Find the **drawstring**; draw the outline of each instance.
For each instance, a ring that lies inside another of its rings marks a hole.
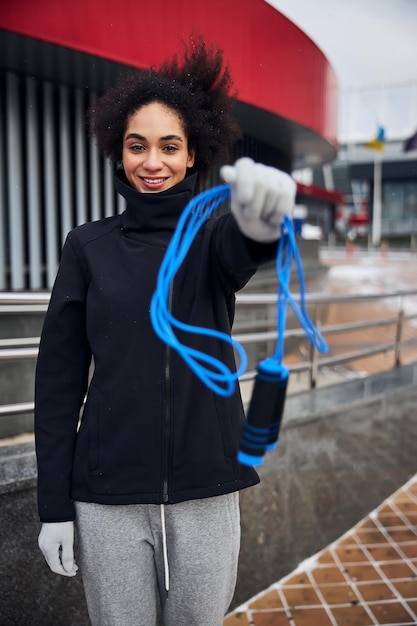
[[[166,595],[168,598],[169,590],[169,585],[170,581],[169,576],[169,568],[167,546],[166,528],[165,517],[165,511],[164,504],[161,504],[161,522],[162,528],[163,550],[164,569],[165,581],[165,585]]]

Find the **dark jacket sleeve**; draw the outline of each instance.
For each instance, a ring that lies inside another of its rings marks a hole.
[[[237,291],[243,287],[255,273],[259,266],[268,262],[274,262],[277,253],[278,241],[270,243],[262,243],[249,239],[241,233],[236,221],[231,213],[228,213],[215,220],[213,226],[213,231],[215,246],[215,254],[225,276],[227,281],[231,284],[234,291]]]
[[[74,508],[70,496],[72,467],[75,442],[80,410],[86,392],[91,355],[86,334],[85,304],[87,289],[87,277],[79,256],[75,252],[74,243],[70,233],[63,248],[61,262],[51,297],[50,303],[44,322],[36,371],[35,394],[35,432],[38,469],[38,501],[40,520],[46,522],[68,521],[74,519]]]

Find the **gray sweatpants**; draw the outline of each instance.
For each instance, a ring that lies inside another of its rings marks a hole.
[[[163,526],[161,518],[161,507],[157,505],[105,505],[76,502],[79,561],[90,619],[93,626],[156,626],[159,596],[165,626],[221,626],[232,598],[236,582],[238,556],[240,544],[240,524],[238,492],[216,497],[164,506],[162,513],[165,517],[167,569],[163,556],[164,552]],[[165,576],[169,572],[169,593],[167,598]]]

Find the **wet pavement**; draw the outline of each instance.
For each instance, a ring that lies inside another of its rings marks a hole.
[[[351,253],[341,250],[325,250],[321,251],[321,262],[328,269],[324,292],[331,294],[352,294],[358,296],[387,294],[386,298],[356,302],[335,303],[328,307],[325,318],[326,325],[346,324],[370,320],[375,321],[397,316],[401,307],[405,316],[417,314],[417,295],[400,297],[388,297],[389,292],[417,289],[417,258],[415,253],[400,251],[370,252],[361,250]],[[355,331],[344,335],[335,333],[328,336],[329,348],[332,356],[396,341],[396,324],[390,324]],[[391,350],[348,363],[349,365],[324,371],[321,380],[321,384],[328,384],[333,374],[339,378],[341,374],[356,377],[379,373],[395,366],[395,352]],[[403,343],[417,337],[417,318],[404,321],[402,335]],[[401,349],[401,364],[405,365],[417,360],[417,345],[412,345]]]
[[[318,311],[319,324],[328,326],[386,319],[396,317],[401,307],[405,316],[417,314],[417,295],[390,298],[388,294],[396,291],[417,289],[417,254],[409,251],[391,251],[387,250],[383,253],[358,249],[349,252],[342,248],[337,249],[322,249],[320,255],[321,265],[326,269],[319,282],[307,279],[307,291],[328,295],[351,295],[358,296],[387,294],[387,297],[353,302],[335,302]],[[396,325],[392,324],[378,326],[348,333],[333,333],[326,336],[330,355],[337,356],[364,349],[384,343],[395,342],[396,336]],[[361,377],[385,371],[395,366],[395,355],[393,350],[352,361],[347,364],[326,368],[319,372],[317,386],[325,386],[348,379]],[[417,318],[413,320],[405,320],[402,333],[402,342],[417,337]],[[417,360],[417,345],[401,349],[401,364],[405,365]],[[288,363],[291,364],[309,356],[305,345],[303,354],[288,354]],[[298,382],[295,391],[300,390],[300,377],[292,376],[294,384]]]
[[[318,317],[313,320],[318,327],[374,321],[397,316],[401,306],[405,315],[417,314],[417,296],[388,297],[389,293],[400,290],[417,289],[417,252],[385,250],[384,254],[357,248],[352,252],[343,248],[331,249],[323,248],[320,253],[321,271],[304,269],[307,295],[351,295],[359,296],[383,294],[388,296],[372,300],[337,302],[318,306],[316,311],[311,310],[309,314]],[[349,363],[320,368],[317,380],[317,388],[385,371],[396,366],[394,349],[367,357],[350,361]],[[392,324],[378,326],[348,333],[333,333],[325,337],[330,350],[326,356],[341,356],[389,342],[394,343],[396,339],[396,325]],[[310,345],[306,338],[297,342],[286,342],[284,364],[290,367],[310,359]],[[309,389],[309,372],[291,372],[287,394]],[[403,342],[417,337],[417,319],[404,321],[402,337]],[[401,349],[401,365],[417,361],[417,345]],[[244,402],[249,402],[253,383],[246,380],[241,386]],[[291,323],[291,310],[289,310],[288,328],[300,328],[297,319]],[[271,341],[265,351],[271,355],[275,345]],[[292,287],[293,293],[298,293],[299,287],[296,281]],[[262,285],[254,291],[264,292]],[[269,315],[274,316],[276,311],[271,310]],[[257,366],[252,362],[250,369]],[[269,291],[273,290],[269,284]]]

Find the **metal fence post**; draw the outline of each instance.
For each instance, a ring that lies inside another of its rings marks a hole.
[[[395,350],[395,366],[398,367],[401,365],[401,345],[403,328],[404,316],[404,312],[401,306],[399,311],[396,329]]]
[[[310,389],[315,389],[317,384],[318,374],[318,351],[312,342],[310,345]],[[317,310],[319,309],[315,303],[313,313],[313,322],[315,327],[317,328],[317,321],[318,315]]]

